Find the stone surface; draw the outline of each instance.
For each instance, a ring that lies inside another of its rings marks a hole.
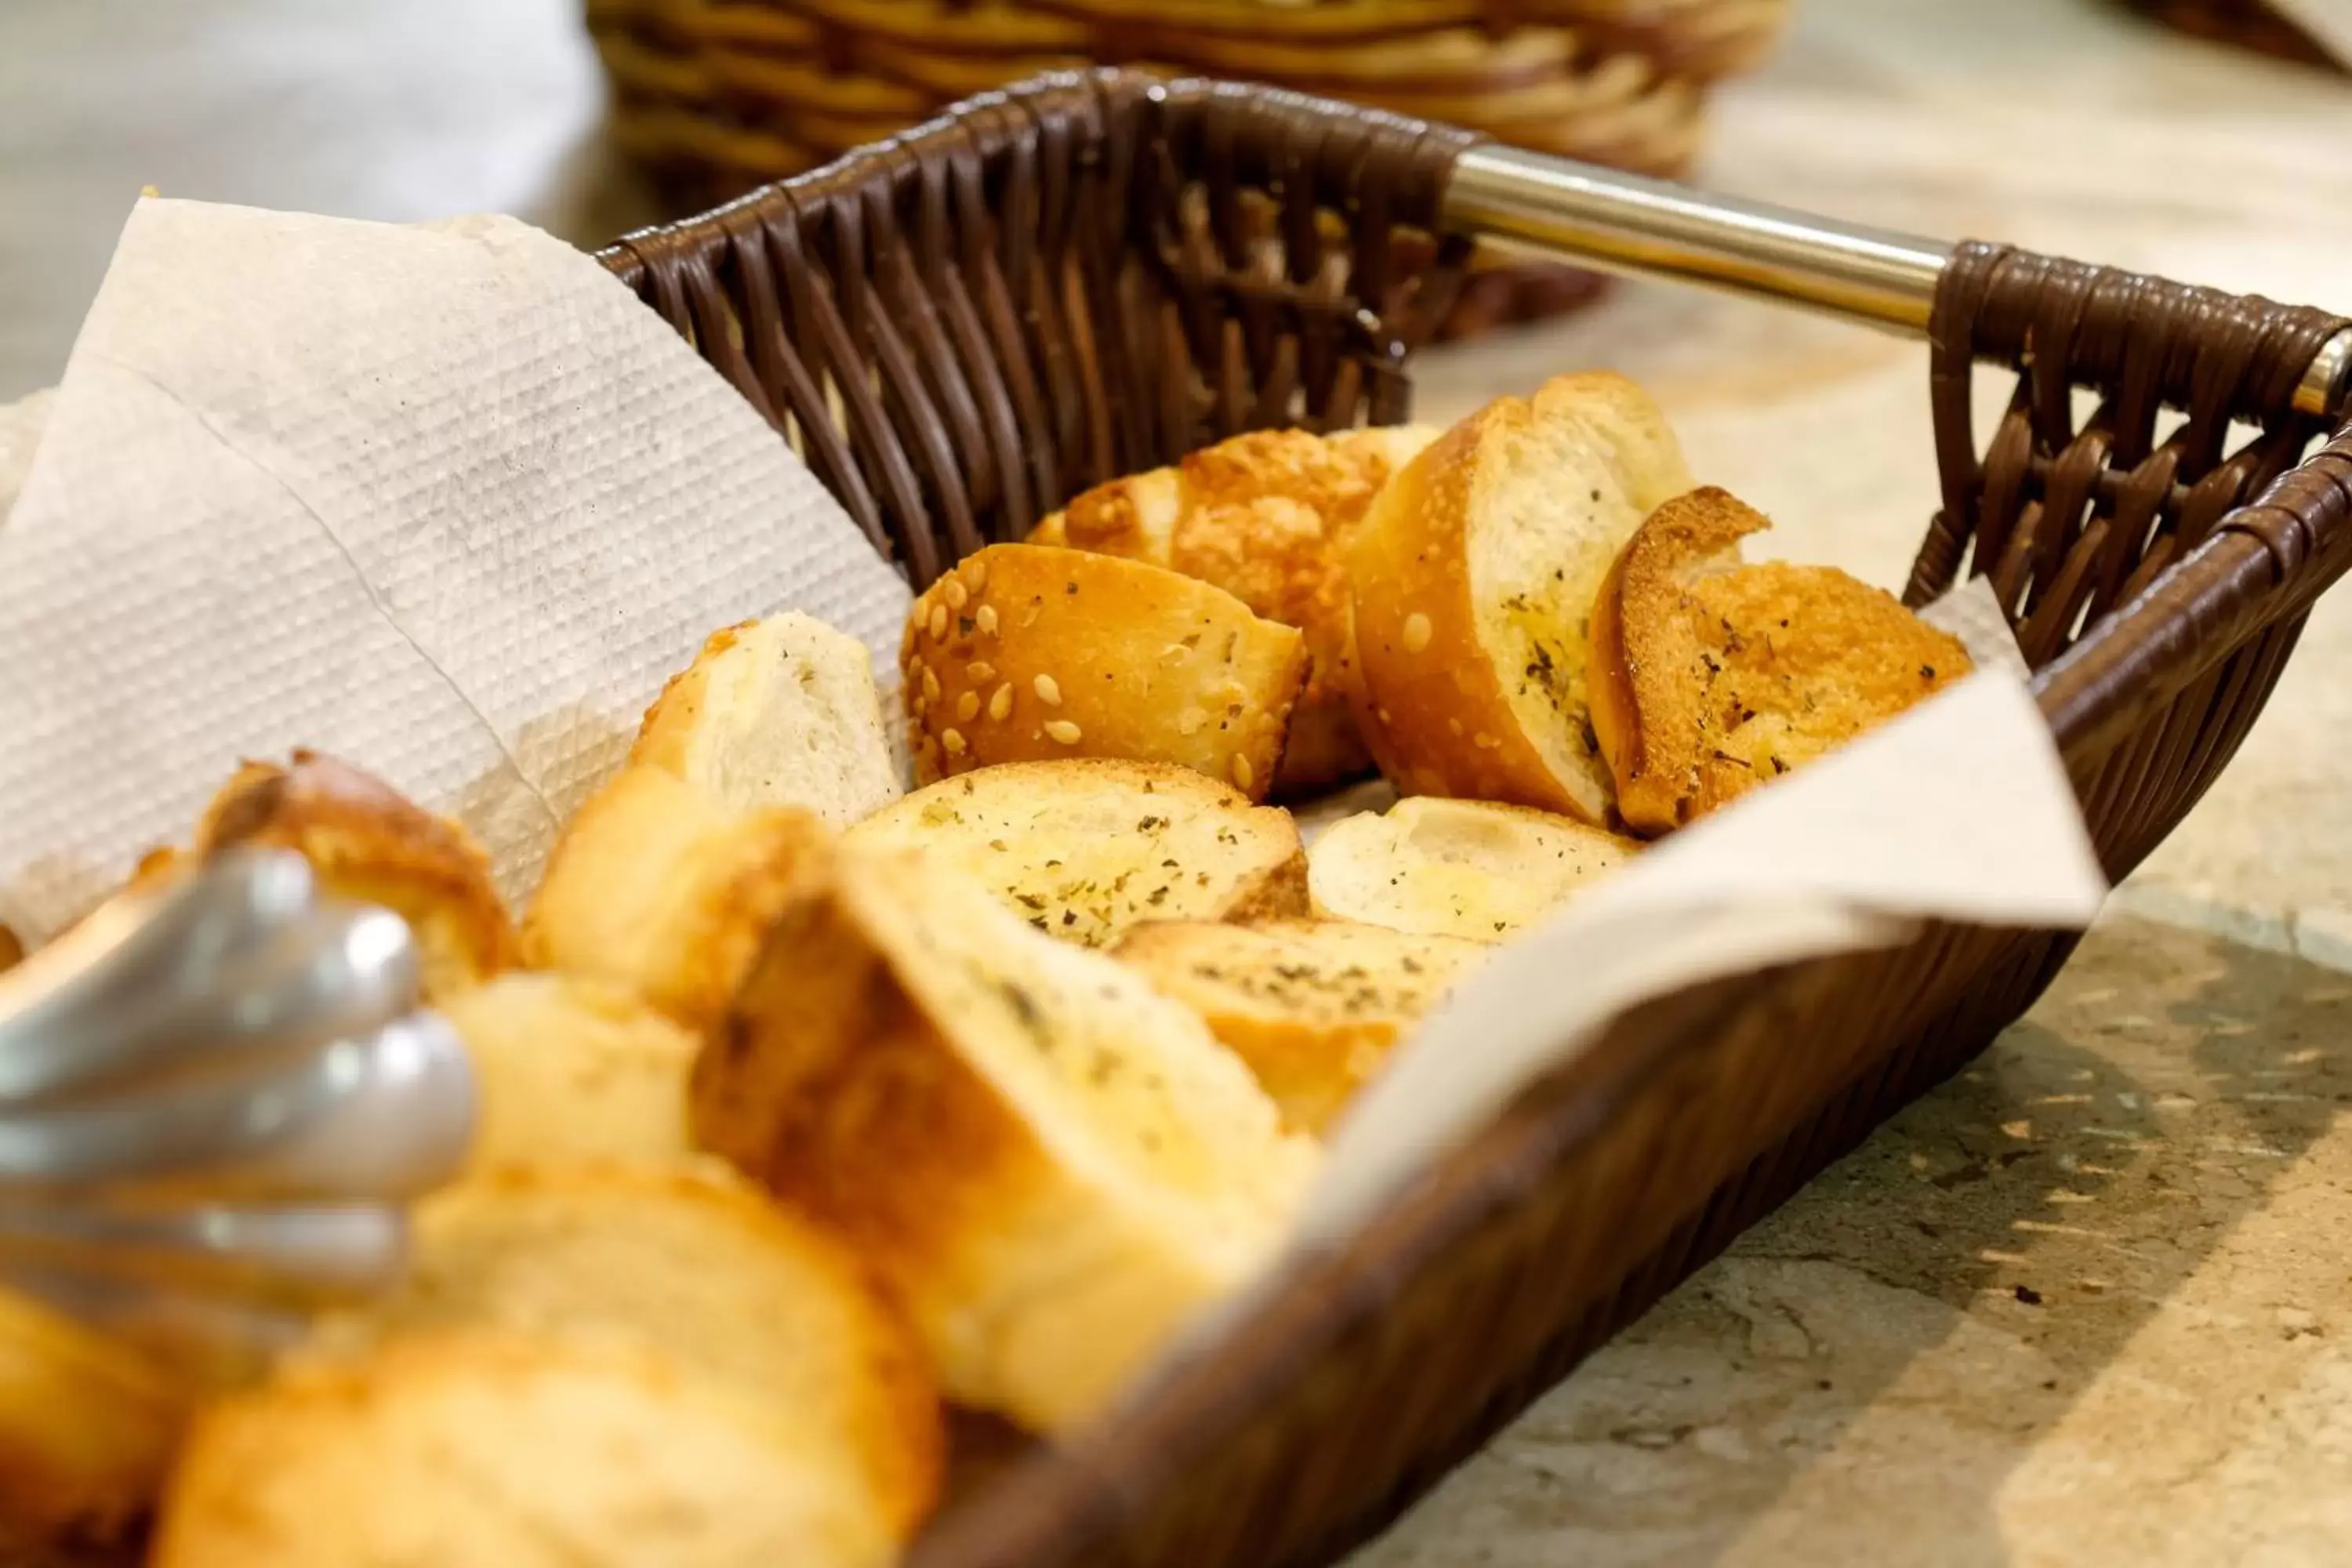
[[[1359,1568],[1654,1564],[2327,1563],[2352,1556],[2352,834],[2349,830],[2352,601],[2323,605],[2266,716],[2213,795],[2129,885],[2043,1005],[1967,1075],[1922,1100],[1578,1372],[1359,1561]],[[0,26],[0,400],[52,381],[136,187],[393,219],[503,207],[590,242],[642,217],[645,202],[600,142],[594,72],[566,0],[404,0],[400,5],[324,6],[294,0],[5,0]],[[1769,72],[1726,96],[1705,181],[1723,189],[1934,236],[1977,235],[2351,310],[2352,86],[2185,43],[2084,0],[1800,0],[1797,34]],[[1918,345],[1742,302],[1631,286],[1604,312],[1433,358],[1421,373],[1423,415],[1444,417],[1565,367],[1612,363],[1645,380],[1670,407],[1699,471],[1774,512],[1783,550],[1899,581],[1936,495]]]

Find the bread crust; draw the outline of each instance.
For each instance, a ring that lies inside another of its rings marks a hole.
[[[1738,561],[1739,542],[1769,528],[1769,520],[1720,489],[1708,487],[1668,501],[1646,519],[1614,564],[1595,608],[1593,717],[1625,824],[1639,833],[1666,833],[1843,742],[1969,672],[1970,663],[1959,640],[1917,619],[1886,594],[1832,568]]]
[[[457,994],[515,964],[519,955],[517,935],[481,847],[460,824],[425,811],[373,775],[314,751],[296,749],[288,765],[247,761],[213,800],[200,822],[195,843],[198,859],[239,845],[284,848],[303,854],[328,891],[388,908],[407,921],[417,938],[427,1002]],[[162,851],[142,860],[133,885],[155,885],[177,874],[178,858]]]
[[[919,786],[980,765],[1083,755],[1176,763],[1232,784],[1255,800],[1263,799],[1275,780],[1289,721],[1306,677],[1307,653],[1298,630],[1262,619],[1223,589],[1145,563],[1040,545],[1005,543],[979,552],[917,598],[902,642],[903,687]]]
[[[1239,596],[1256,615],[1302,629],[1309,653],[1308,678],[1293,717],[1275,794],[1293,796],[1357,777],[1371,764],[1353,712],[1360,690],[1346,563],[1347,542],[1391,472],[1439,434],[1431,427],[1404,426],[1321,435],[1296,429],[1252,431],[1188,455],[1178,465],[1110,481],[1081,495],[1032,532],[1032,542],[1056,544],[1150,562],[1215,584]]]
[[[147,1513],[161,1486],[189,1413],[189,1392],[142,1355],[13,1291],[0,1290],[0,1537],[64,1546],[105,1546],[121,1542]]]

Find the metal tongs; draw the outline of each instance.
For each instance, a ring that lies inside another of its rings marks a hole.
[[[418,1008],[419,965],[407,924],[390,911],[322,897],[307,861],[285,851],[233,851],[160,892],[122,895],[0,979],[0,1282],[205,1373],[233,1376],[290,1341],[315,1311],[360,1300],[392,1282],[404,1259],[406,1203],[457,1173],[472,1131],[476,1096],[464,1047],[447,1023]]]

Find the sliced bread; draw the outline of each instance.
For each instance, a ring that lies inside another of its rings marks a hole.
[[[592,978],[549,973],[514,972],[444,1002],[438,1009],[461,1036],[473,1068],[478,1102],[468,1169],[478,1173],[509,1167],[565,1165],[589,1161],[676,1163],[688,1158],[684,1091],[698,1037],[618,985]]]
[[[306,750],[296,750],[287,764],[246,763],[210,804],[198,827],[195,847],[198,858],[242,845],[295,850],[311,864],[323,889],[335,895],[387,908],[405,919],[415,937],[426,1001],[435,1003],[487,979],[517,961],[515,931],[482,848],[463,826],[424,810],[382,781],[352,766]],[[168,850],[142,859],[133,887],[152,886],[169,879],[187,862]]]
[[[689,668],[674,676],[645,716],[630,763],[674,774],[726,812],[747,812],[781,805],[801,806],[833,826],[845,826],[902,793],[866,647],[856,639],[806,615],[788,612],[714,633]]]
[[[883,1568],[898,1559],[898,1537],[811,1434],[748,1415],[740,1398],[688,1374],[662,1349],[480,1332],[389,1342],[356,1358],[304,1363],[209,1410],[197,1424],[172,1484],[150,1562],[159,1568]]]
[[[1833,568],[1775,563],[1741,564],[1740,542],[1769,528],[1769,520],[1718,489],[1696,490],[1657,508],[1626,545],[1595,603],[1591,713],[1625,824],[1640,833],[1666,832],[1816,758],[1970,672],[1971,661],[1958,639],[1921,621],[1891,595]]]
[[[1559,376],[1529,400],[1502,397],[1456,426],[1409,463],[1380,494],[1355,535],[1349,556],[1365,736],[1382,770],[1406,793],[1512,802],[1600,823],[1609,820],[1610,779],[1589,723],[1588,622],[1595,596],[1620,549],[1652,509],[1691,485],[1675,437],[1656,405],[1633,383],[1611,374]]]
[[[916,599],[902,644],[902,689],[919,784],[995,763],[1076,757],[1169,762],[1230,782],[1253,799],[1262,799],[1274,781],[1291,714],[1306,677],[1307,651],[1299,631],[1262,618],[1224,590],[1143,562],[1032,544],[1004,544],[980,551]]]
[[[813,812],[791,805],[730,814],[675,775],[657,769],[626,766],[582,807],[559,840],[523,931],[525,951],[536,965],[603,979],[630,990],[693,1030],[715,1028],[740,973],[756,950],[769,914],[782,902],[792,881],[810,858],[821,855],[832,836]]]
[[[1142,560],[1209,582],[1238,596],[1259,616],[1301,628],[1310,662],[1276,783],[1278,793],[1293,795],[1357,776],[1370,764],[1354,717],[1358,689],[1345,556],[1348,539],[1389,475],[1439,435],[1435,427],[1403,426],[1322,436],[1297,429],[1252,431],[1188,455],[1176,466],[1118,479],[1087,491],[1040,524],[1030,540]]]
[[[697,1140],[837,1228],[884,1277],[911,1314],[952,1398],[1047,1432],[1066,1432],[1100,1409],[1194,1312],[1238,1287],[1276,1250],[1316,1160],[1312,1143],[1283,1134],[1275,1105],[1197,1016],[1108,957],[1041,936],[979,884],[932,860],[845,849],[828,878],[784,911],[743,987],[724,1039],[707,1046],[697,1062],[692,1099]]]
[[[1310,891],[1317,915],[1423,933],[1495,942],[1547,913],[1581,888],[1628,863],[1639,844],[1564,816],[1508,805],[1433,797],[1411,797],[1382,814],[1364,813],[1333,825],[1318,837],[1308,854]]]
[[[189,1412],[190,1391],[148,1357],[13,1290],[0,1289],[0,1548],[31,1553],[38,1547],[109,1547],[129,1539],[156,1499]]]
[[[1185,1004],[1249,1067],[1295,1131],[1320,1135],[1379,1069],[1394,1046],[1457,978],[1491,951],[1486,944],[1342,921],[1282,921],[1246,924],[1174,921],[1140,925],[1124,934],[1111,954],[1143,974],[1160,992]]]
[[[973,876],[1034,928],[1087,946],[1098,946],[1141,921],[1273,918],[1307,912],[1306,859],[1295,822],[1279,808],[1253,806],[1243,794],[1192,770],[1170,764],[1071,759],[982,769],[920,789],[850,830],[845,841],[870,849],[916,851]]]

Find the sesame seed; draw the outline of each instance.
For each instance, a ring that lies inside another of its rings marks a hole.
[[[923,670],[921,679],[923,693],[926,700],[934,702],[940,700],[941,693],[941,687],[935,672],[927,667]]]
[[[1385,725],[1392,722],[1391,713],[1385,707],[1377,710],[1377,717],[1380,722]]]
[[[986,560],[975,559],[967,563],[966,575],[970,590],[976,595],[984,589],[988,576],[989,567]]]
[[[1039,699],[1049,706],[1060,706],[1062,700],[1061,693],[1057,683],[1052,676],[1041,673],[1033,679],[1033,689]]]
[[[994,677],[995,670],[992,665],[984,660],[971,662],[967,668],[967,679],[975,684],[983,684]]]
[[[929,630],[934,640],[944,640],[949,624],[949,613],[945,605],[935,605],[931,609],[929,619]]]
[[[1414,612],[1407,616],[1402,630],[1402,646],[1407,653],[1419,653],[1428,647],[1433,636],[1432,625],[1427,616],[1420,612]]]
[[[1236,786],[1247,792],[1253,785],[1255,781],[1255,770],[1246,755],[1237,752],[1231,759],[1230,769],[1233,779]]]
[[[961,755],[965,750],[965,741],[960,731],[951,727],[941,731],[940,742],[947,753],[951,756]]]
[[[981,698],[976,691],[967,690],[960,696],[956,708],[956,717],[960,722],[969,722],[978,716],[981,705]]]
[[[958,578],[950,576],[941,584],[942,595],[951,608],[960,611],[964,607],[970,597],[964,584]]]
[[[992,636],[996,635],[998,627],[997,613],[992,605],[982,604],[974,610],[974,617],[979,630],[984,635]]]
[[[1492,749],[1499,745],[1499,741],[1495,737],[1484,731],[1479,731],[1473,737],[1475,745],[1480,749]]]
[[[1013,689],[1009,682],[999,686],[990,700],[988,707],[989,717],[993,721],[1002,721],[1009,717],[1013,704]]]
[[[1044,727],[1045,733],[1055,742],[1066,745],[1076,744],[1082,737],[1081,728],[1076,723],[1066,720],[1056,720],[1046,722]]]
[[[1464,733],[1464,726],[1458,718],[1449,718],[1448,722],[1449,731],[1452,735],[1459,739]]]

